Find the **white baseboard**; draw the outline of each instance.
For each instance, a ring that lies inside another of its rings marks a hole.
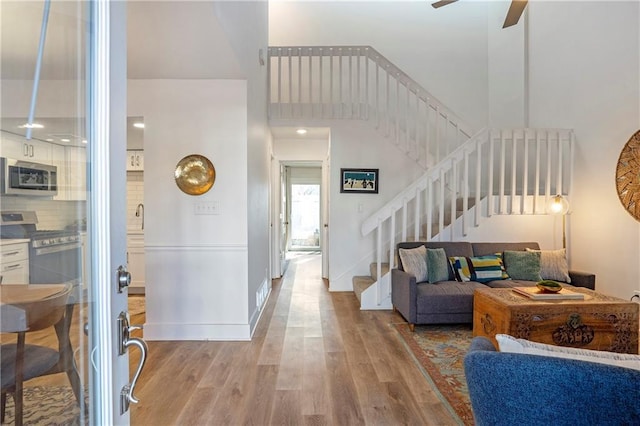
[[[250,341],[251,339],[249,324],[180,324],[144,323],[143,336],[145,340],[150,341]]]

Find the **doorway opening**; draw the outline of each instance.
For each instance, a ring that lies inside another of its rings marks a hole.
[[[316,251],[320,249],[320,184],[294,184],[292,183],[290,187],[291,210],[290,213],[290,238],[288,242],[288,251],[307,251],[312,250]]]

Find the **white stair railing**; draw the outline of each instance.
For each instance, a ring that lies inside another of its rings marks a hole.
[[[546,206],[550,198],[558,194],[570,197],[573,175],[574,135],[573,130],[557,129],[512,129],[508,130],[483,130],[474,135],[465,143],[432,167],[421,177],[363,222],[361,230],[364,237],[375,231],[375,260],[379,274],[383,260],[394,265],[396,241],[411,237],[415,240],[453,240],[467,235],[470,226],[478,226],[483,218],[498,214],[546,214]],[[377,303],[388,299],[391,289],[388,277],[381,277],[386,285],[377,287]],[[385,252],[389,252],[389,259],[382,260]]]
[[[417,162],[421,167],[426,168],[437,163],[458,147],[467,141],[473,132],[470,126],[411,78],[377,51],[369,46],[282,46],[269,48],[269,73],[270,77],[269,114],[270,119],[351,119],[364,120],[373,124],[380,133]]]

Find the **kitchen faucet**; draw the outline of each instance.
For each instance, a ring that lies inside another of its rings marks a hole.
[[[136,208],[135,215],[137,217],[142,217],[142,222],[141,229],[144,230],[144,205],[141,203],[139,203]]]

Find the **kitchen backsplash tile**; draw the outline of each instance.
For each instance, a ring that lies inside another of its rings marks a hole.
[[[26,210],[35,211],[38,219],[37,229],[42,230],[57,230],[62,229],[71,224],[86,217],[86,205],[84,201],[59,201],[48,199],[19,196],[3,196],[1,199],[1,211],[14,210]]]
[[[37,228],[41,230],[48,229],[53,230],[62,229],[75,222],[86,218],[86,203],[82,201],[58,201],[45,198],[40,198],[20,196],[1,196],[0,201],[0,207],[1,211],[12,210],[32,210],[36,212],[38,220]],[[144,203],[144,187],[143,172],[127,172],[127,230],[142,230],[142,215],[136,217],[135,213],[138,205]]]

